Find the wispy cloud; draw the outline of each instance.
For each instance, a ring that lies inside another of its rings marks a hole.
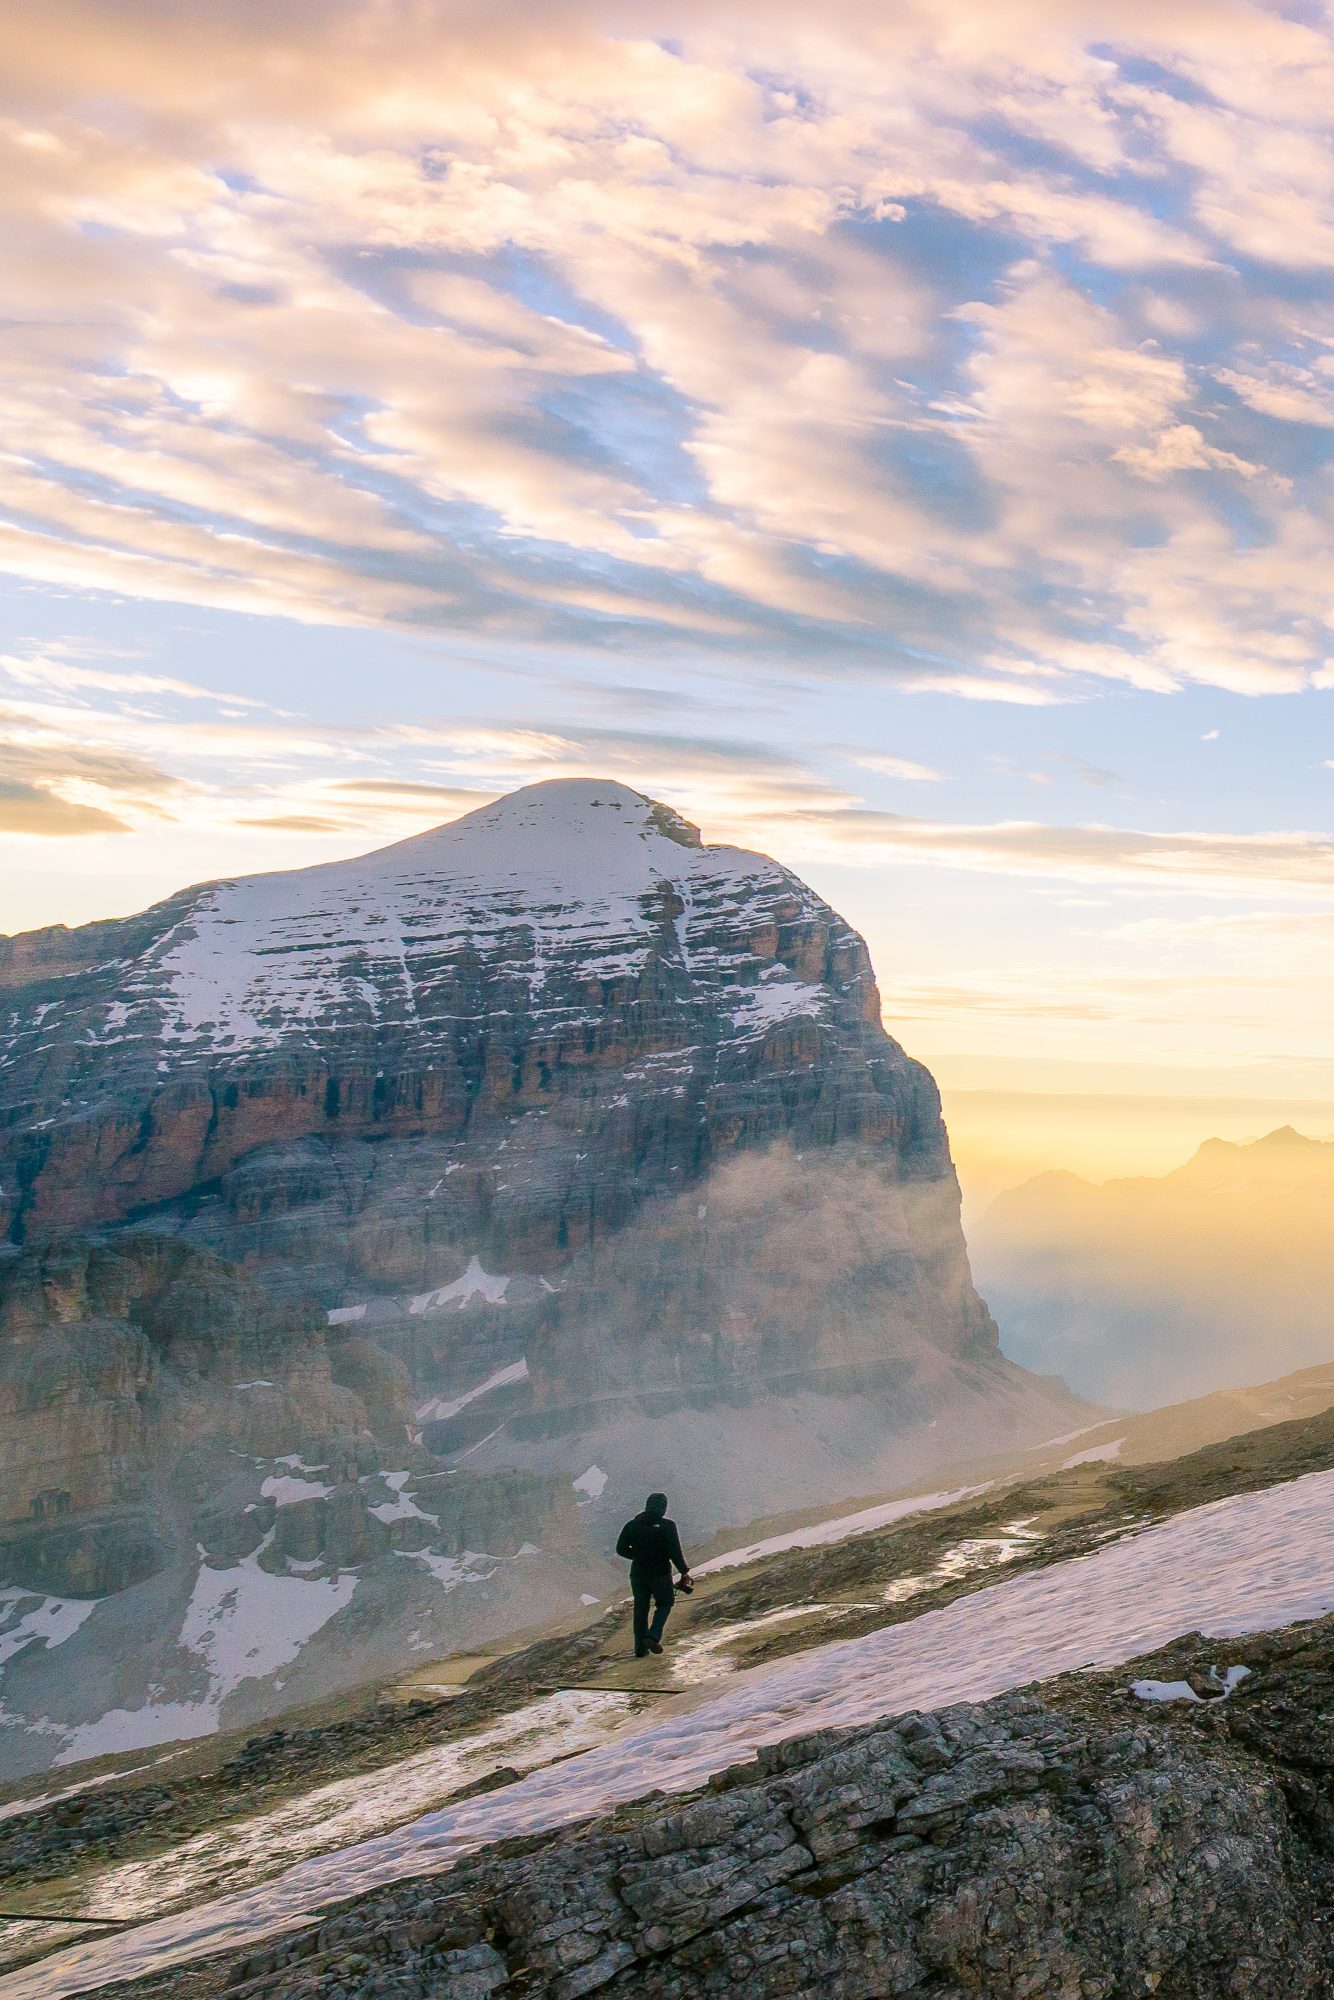
[[[1318,831],[1222,834],[1200,831],[1168,832],[1097,825],[1064,826],[1032,821],[961,824],[855,809],[822,816],[806,825],[806,837],[864,865],[890,858],[1023,877],[1133,884],[1145,888],[1180,888],[1233,895],[1284,892],[1326,899],[1334,897],[1334,836]]]
[[[945,781],[945,774],[915,761],[888,754],[872,752],[848,752],[849,760],[860,768],[904,782],[917,783],[937,783]]]
[[[1334,421],[1334,310],[1316,277],[1334,268],[1334,39],[1325,25],[1245,3],[1082,10],[1028,0],[1022,25],[975,0],[902,7],[678,6],[670,45],[654,39],[650,11],[577,1],[476,11],[352,0],[259,13],[238,1],[207,14],[61,0],[15,29],[0,122],[0,200],[11,279],[0,479],[0,567],[33,580],[322,623],[393,624],[597,649],[689,643],[748,666],[817,659],[961,698],[1045,706],[1111,679],[1149,691],[1202,682],[1252,694],[1293,689],[1320,675],[1334,641],[1319,572],[1331,505],[1321,439]]]

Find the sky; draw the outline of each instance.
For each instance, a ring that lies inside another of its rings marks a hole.
[[[8,1],[0,111],[0,411],[0,931],[124,914],[192,881],[363,852],[544,776],[612,774],[796,868],[868,936],[892,1032],[934,1068],[971,1146],[1027,1120],[1037,1157],[1162,1170],[1213,1129],[1240,1138],[1284,1117],[1334,1131],[1334,725],[1334,21],[1325,6],[1213,0],[930,0],[930,5],[442,0],[51,0],[38,11]]]

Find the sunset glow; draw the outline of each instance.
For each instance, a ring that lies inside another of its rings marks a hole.
[[[63,0],[10,21],[0,151],[7,289],[0,484],[2,925],[9,931],[127,912],[194,880],[355,854],[541,777],[607,772],[800,869],[869,939],[891,1028],[957,1096],[962,1156],[977,1091],[1158,1098],[1212,1100],[1309,1105],[1334,1101],[1327,995],[1334,964],[1334,605],[1329,558],[1334,428],[1334,43],[1323,9],[1237,4],[760,6],[225,4],[204,8]],[[1106,1123],[1107,1167],[1134,1165]],[[1097,1112],[1070,1116],[1096,1154]]]

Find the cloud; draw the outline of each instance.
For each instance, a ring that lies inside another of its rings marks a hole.
[[[0,672],[15,685],[58,691],[86,689],[123,696],[142,694],[165,695],[190,700],[205,700],[238,708],[257,708],[265,705],[247,696],[219,692],[179,678],[131,669],[108,668],[90,665],[58,643],[19,654],[0,654]]]
[[[345,832],[351,822],[312,815],[288,814],[254,818],[244,817],[238,818],[234,824],[243,827],[277,831],[305,833]]]
[[[1123,784],[1124,780],[1120,774],[1072,753],[1056,751],[1048,754],[1052,763],[1070,772],[1085,786],[1092,789],[1114,788]]]
[[[55,740],[24,742],[16,739],[24,732],[24,719],[18,711],[0,709],[0,724],[13,730],[11,740],[0,743],[0,768],[8,774],[30,778],[42,783],[83,782],[116,793],[158,795],[180,791],[182,782],[141,757],[108,746]]]
[[[971,0],[890,9],[686,2],[663,42],[654,8],[559,0],[539,10],[336,0],[269,11],[231,0],[199,22],[153,0],[118,8],[61,0],[16,31],[0,113],[0,205],[11,280],[0,492],[0,568],[34,582],[325,624],[420,626],[551,650],[697,647],[745,674],[817,662],[958,698],[1048,706],[1116,679],[1151,692],[1198,681],[1257,695],[1310,684],[1334,643],[1310,559],[1326,543],[1330,493],[1318,450],[1294,469],[1293,439],[1330,428],[1334,319],[1317,296],[1297,307],[1278,268],[1320,273],[1334,260],[1334,30],[1250,4],[1098,7],[1032,0],[1000,13]]]
[[[863,809],[851,809],[814,818],[807,815],[795,835],[842,858],[866,864],[896,859],[985,872],[1061,880],[1128,883],[1150,888],[1176,888],[1208,893],[1253,894],[1280,891],[1305,897],[1334,897],[1334,837],[1320,832],[1225,834],[1124,829],[1101,825],[1065,826],[1023,821],[968,824],[923,820]]]
[[[56,837],[128,832],[128,824],[104,809],[63,798],[54,790],[0,773],[0,832]]]
[[[159,822],[187,789],[180,779],[133,751],[103,742],[82,740],[34,722],[19,706],[0,710],[0,831],[36,835],[64,836],[98,833],[125,833],[136,818]]]
[[[400,810],[418,814],[430,810],[445,814],[471,811],[489,802],[497,794],[486,790],[475,791],[455,786],[393,778],[367,779],[369,778],[336,780],[327,788],[330,793],[341,798],[346,798],[351,806],[366,805],[382,810]]]
[[[1179,423],[1162,430],[1149,445],[1121,446],[1113,456],[1145,479],[1160,480],[1182,471],[1210,469],[1235,473],[1244,478],[1256,477],[1260,468],[1235,454],[1209,445],[1194,424]]]
[[[922,764],[895,756],[878,753],[849,752],[850,760],[861,768],[902,781],[920,783],[944,782],[944,774]]]

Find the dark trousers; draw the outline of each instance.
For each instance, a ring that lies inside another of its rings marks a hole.
[[[642,1656],[649,1648],[650,1642],[659,1643],[675,1598],[671,1570],[665,1570],[644,1574],[632,1567],[630,1577],[633,1600],[633,1630],[635,1655]],[[649,1614],[650,1603],[655,1609],[650,1623]]]

